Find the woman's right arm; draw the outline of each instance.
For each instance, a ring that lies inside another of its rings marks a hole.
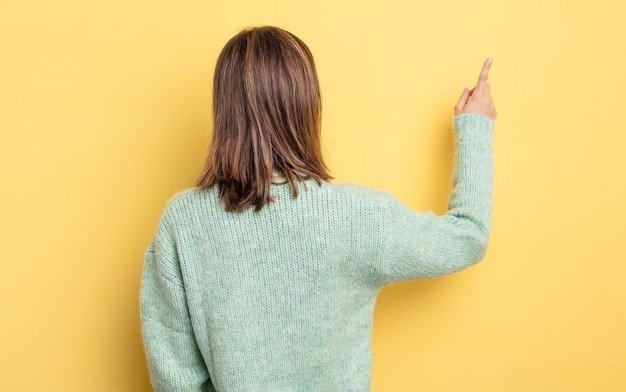
[[[493,167],[492,134],[496,113],[487,79],[492,59],[488,59],[485,63],[479,77],[477,86],[471,90],[465,89],[455,108],[456,115],[453,121],[456,145],[456,155],[453,182],[453,190],[449,199],[448,212],[440,217],[430,212],[424,213],[414,211],[404,206],[394,198],[390,198],[387,205],[388,211],[386,226],[387,262],[386,282],[390,282],[445,275],[464,269],[482,260],[485,254],[489,238],[492,205]]]

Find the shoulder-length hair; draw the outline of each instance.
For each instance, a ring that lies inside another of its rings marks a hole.
[[[229,40],[220,54],[215,68],[213,94],[213,138],[204,167],[196,183],[199,188],[204,189],[217,185],[226,211],[240,212],[252,206],[258,211],[273,200],[270,190],[275,176],[281,177],[290,184],[294,198],[298,196],[298,182],[313,179],[319,184],[331,178],[322,157],[320,141],[321,101],[318,79],[312,54],[304,42],[291,33],[276,27],[266,26],[244,30]]]

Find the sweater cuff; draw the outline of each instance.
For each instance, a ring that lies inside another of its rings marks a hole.
[[[490,138],[493,132],[494,122],[491,118],[481,114],[475,113],[466,113],[454,117],[453,122],[455,133],[458,140],[468,139],[477,140],[483,140],[486,138]]]

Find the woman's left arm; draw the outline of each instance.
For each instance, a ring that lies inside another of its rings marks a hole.
[[[193,391],[201,392],[213,390],[209,374],[196,341],[192,328],[176,250],[172,237],[167,226],[167,220],[163,217],[156,235],[146,252],[140,296],[142,332],[153,388],[158,392]]]

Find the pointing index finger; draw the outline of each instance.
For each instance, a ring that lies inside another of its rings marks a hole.
[[[486,83],[488,79],[488,77],[492,62],[492,57],[489,57],[485,62],[479,76],[478,81],[479,85],[482,81],[482,83]]]

